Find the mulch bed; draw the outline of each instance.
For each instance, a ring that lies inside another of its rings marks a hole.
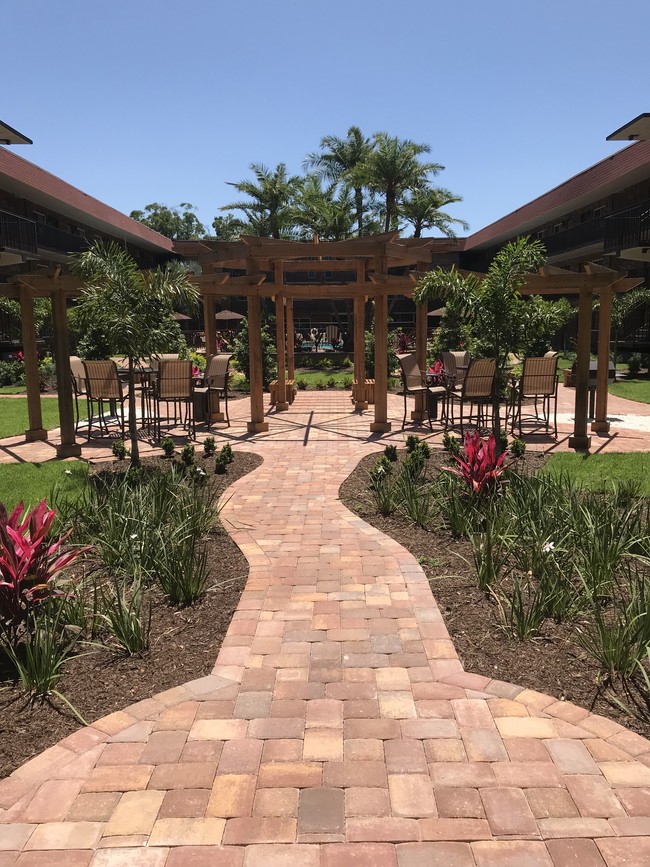
[[[151,632],[151,648],[145,653],[132,657],[123,657],[102,650],[69,660],[57,688],[89,723],[101,717],[165,690],[210,673],[247,579],[248,562],[218,520],[208,538],[208,556],[210,568],[206,594],[199,603],[187,608],[174,608],[167,604],[161,592],[154,593]],[[7,673],[0,672],[0,725],[5,735],[0,741],[0,778],[80,727],[80,723],[63,703],[54,696],[48,701],[27,702],[20,686],[6,679]],[[209,475],[209,483],[216,499],[234,481],[252,471],[263,462],[258,455],[234,451],[234,458],[225,475]],[[97,473],[119,467],[118,463],[95,464]],[[163,458],[143,459],[144,465],[163,464]],[[205,469],[213,472],[213,459],[204,464]]]
[[[575,638],[575,625],[545,621],[541,637],[527,642],[509,641],[501,630],[495,605],[478,588],[470,545],[466,540],[454,538],[444,527],[438,526],[428,531],[414,525],[409,519],[394,515],[385,517],[377,512],[368,482],[368,471],[377,460],[378,454],[366,456],[340,488],[340,499],[347,507],[372,525],[397,541],[418,559],[430,582],[432,590],[463,665],[466,670],[543,692],[574,703],[611,718],[645,736],[650,736],[650,720],[644,700],[638,693],[628,694],[620,684],[608,687],[601,682],[597,663],[584,652]],[[454,463],[447,453],[433,452],[428,463],[431,472]],[[525,455],[522,463],[526,471],[533,472],[545,462],[544,454]],[[634,702],[643,709],[644,720],[626,713],[614,702],[614,696],[628,705]]]

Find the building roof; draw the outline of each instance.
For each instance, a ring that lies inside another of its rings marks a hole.
[[[465,250],[485,248],[502,243],[516,236],[563,215],[568,211],[581,207],[620,190],[650,176],[650,141],[640,141],[622,149],[571,178],[535,199],[470,236],[465,241]]]
[[[0,120],[0,144],[4,145],[27,144],[33,144],[33,141],[26,136],[4,122]]]
[[[41,205],[56,213],[117,238],[158,253],[172,253],[173,241],[69,184],[50,173],[4,148],[0,148],[0,188],[20,197]]]

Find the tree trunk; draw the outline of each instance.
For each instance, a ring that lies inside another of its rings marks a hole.
[[[134,384],[134,365],[133,358],[129,357],[128,372],[128,379],[129,393],[128,397],[129,415],[128,425],[131,444],[131,466],[140,466],[139,445],[137,431],[136,402]]]
[[[363,232],[363,192],[362,188],[355,188],[354,194],[355,196],[355,205],[358,230],[358,236],[362,238]]]
[[[385,232],[389,232],[391,228],[393,213],[395,209],[396,199],[395,193],[390,189],[386,191],[386,205],[385,228]]]

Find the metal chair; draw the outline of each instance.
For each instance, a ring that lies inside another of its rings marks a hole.
[[[455,421],[454,404],[458,402],[460,409],[460,423],[461,435],[464,431],[463,416],[465,406],[469,403],[469,414],[468,421],[471,423],[474,406],[476,410],[476,424],[478,428],[487,420],[484,409],[489,408],[492,399],[496,373],[496,359],[492,358],[474,359],[470,361],[460,392],[449,389],[448,394],[448,409],[451,413],[452,425]]]
[[[97,405],[97,416],[99,430],[108,433],[109,424],[105,412],[105,405],[108,401],[110,416],[116,416],[123,438],[125,434],[125,420],[124,403],[127,397],[123,392],[122,383],[118,375],[117,365],[111,360],[97,360],[95,361],[82,361],[83,366],[88,405],[88,422],[87,439],[91,439],[94,416],[94,406]]]
[[[515,423],[518,423],[519,435],[522,436],[522,424],[523,418],[522,407],[524,399],[534,399],[534,414],[524,417],[537,423],[542,421],[548,433],[551,426],[550,417],[552,400],[554,405],[553,428],[554,437],[557,438],[557,406],[558,384],[557,374],[558,362],[557,353],[548,353],[542,357],[524,358],[522,376],[514,388],[514,409],[511,428],[514,432]],[[538,404],[541,399],[541,417]]]
[[[154,383],[155,421],[158,438],[162,436],[162,422],[161,403],[166,405],[166,417],[168,421],[172,418],[174,426],[180,424],[188,427],[190,438],[195,438],[195,426],[193,408],[193,391],[192,364],[190,360],[164,359],[160,360]],[[173,418],[169,414],[169,404],[173,405]]]
[[[451,390],[456,390],[460,389],[465,378],[470,360],[469,352],[465,351],[447,351],[441,353],[440,357],[443,364],[445,381],[447,388]]]
[[[405,426],[407,411],[407,395],[421,395],[426,404],[426,411],[430,427],[432,430],[432,423],[429,397],[443,398],[443,408],[442,415],[446,424],[447,415],[446,400],[448,392],[444,386],[428,386],[425,373],[424,375],[418,366],[415,352],[397,356],[400,366],[404,399],[404,415],[402,425],[402,430]]]
[[[78,434],[80,423],[79,398],[88,397],[84,366],[83,361],[77,356],[70,356],[70,362],[71,380],[74,400],[75,416],[75,434]],[[88,406],[88,414],[90,417],[90,409]]]
[[[205,415],[209,430],[212,424],[211,399],[212,394],[216,395],[218,399],[223,399],[225,415],[227,426],[230,426],[228,411],[228,393],[229,363],[233,353],[218,353],[208,357],[204,377],[205,386],[195,388],[195,393],[203,394],[205,402]]]

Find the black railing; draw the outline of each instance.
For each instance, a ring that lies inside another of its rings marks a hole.
[[[618,252],[622,250],[638,247],[650,247],[650,199],[635,206],[607,217],[605,223],[604,252]]]
[[[605,222],[605,217],[598,217],[554,234],[548,235],[541,239],[548,253],[552,255],[569,250],[576,249],[602,241],[604,236]]]
[[[42,223],[36,223],[36,234],[38,247],[60,252],[65,253],[71,253],[83,251],[87,248],[88,244],[87,240],[82,236],[70,233],[47,225]]]
[[[0,248],[25,253],[37,254],[36,224],[32,221],[6,211],[0,211]]]

